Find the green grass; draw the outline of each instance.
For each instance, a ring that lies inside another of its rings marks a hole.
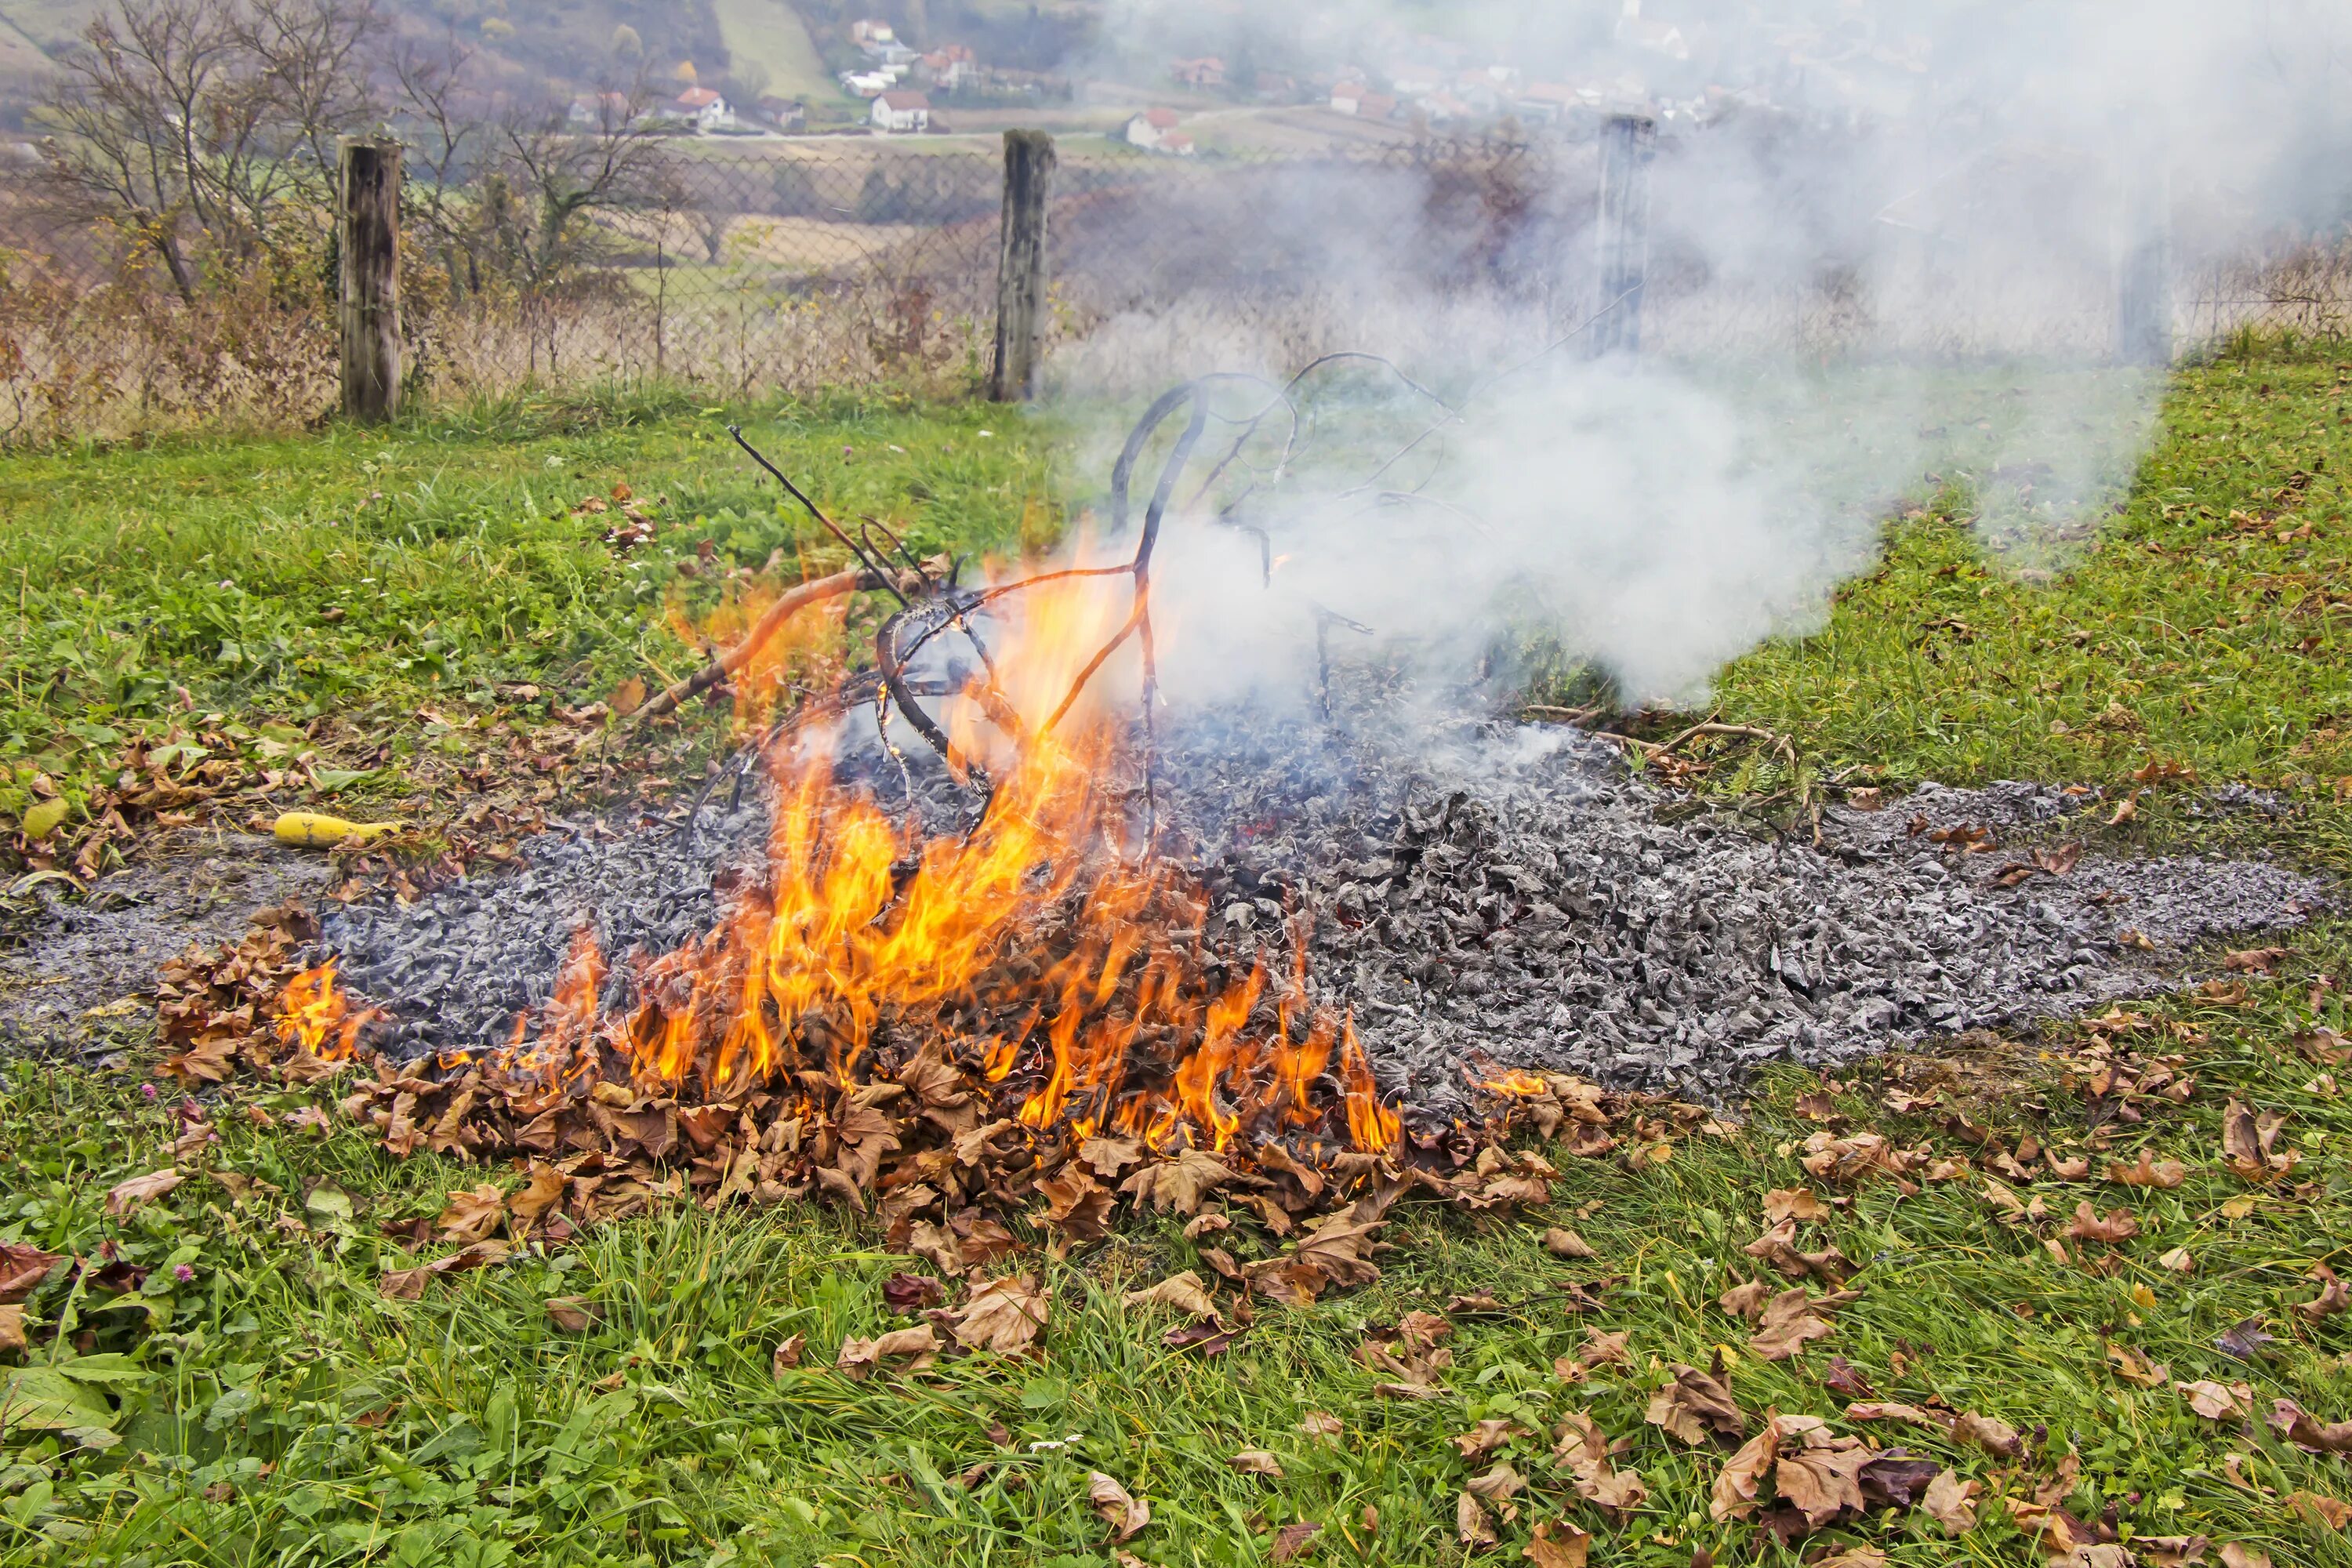
[[[812,108],[842,100],[843,93],[826,66],[798,8],[786,0],[714,0],[714,8],[726,47],[734,61],[753,63],[768,74],[770,92],[781,97],[804,99]]]
[[[878,1236],[822,1210],[671,1207],[388,1302],[378,1273],[410,1262],[380,1226],[438,1209],[442,1191],[509,1175],[253,1123],[332,1096],[236,1089],[211,1102],[212,1164],[257,1183],[241,1200],[206,1177],[118,1218],[100,1201],[113,1183],[169,1163],[175,1096],[148,1100],[136,1076],[8,1063],[0,1092],[0,1240],[117,1256],[153,1270],[127,1294],[37,1292],[30,1361],[76,1369],[120,1443],[97,1449],[22,1429],[0,1440],[0,1561],[122,1563],[1106,1563],[1112,1551],[1085,1494],[1096,1468],[1150,1500],[1155,1521],[1126,1547],[1154,1564],[1259,1564],[1286,1522],[1325,1526],[1304,1563],[1455,1563],[1454,1499],[1475,1469],[1445,1440],[1492,1416],[1541,1430],[1588,1409],[1651,1488],[1645,1511],[1619,1523],[1576,1501],[1543,1436],[1507,1451],[1531,1486],[1495,1561],[1513,1560],[1538,1518],[1571,1517],[1611,1564],[1795,1564],[1823,1540],[1871,1542],[1910,1568],[2040,1562],[1997,1500],[1955,1541],[1918,1512],[1874,1514],[1790,1549],[1706,1514],[1722,1450],[1684,1448],[1642,1418],[1664,1366],[1727,1350],[1741,1405],[1847,1420],[1822,1376],[1840,1354],[1889,1399],[1983,1411],[2041,1436],[2021,1465],[1912,1428],[1872,1432],[2018,1496],[2080,1456],[2072,1509],[2134,1533],[2246,1542],[2280,1564],[2352,1565],[2347,1539],[2288,1510],[2290,1494],[2352,1495],[2348,1463],[2190,1414],[2172,1381],[2242,1381],[2331,1421],[2352,1419],[2352,1314],[2305,1319],[2315,1263],[2352,1273],[2352,1106],[2291,1039],[2317,1022],[2345,1029],[2352,922],[2331,919],[2295,937],[2279,979],[2255,980],[2246,1006],[2177,998],[2131,1044],[2181,1053],[2196,1090],[2093,1134],[2073,1030],[1866,1066],[1832,1088],[1833,1113],[1906,1143],[1986,1158],[1944,1124],[1950,1114],[2092,1159],[2090,1181],[2035,1183],[2051,1220],[2005,1222],[1981,1180],[1862,1185],[1812,1234],[1863,1264],[1833,1337],[1785,1363],[1759,1363],[1715,1297],[1745,1274],[1767,1191],[1800,1185],[1813,1079],[1771,1075],[1736,1136],[1691,1136],[1663,1163],[1569,1158],[1550,1205],[1503,1217],[1401,1205],[1381,1283],[1300,1310],[1268,1307],[1226,1356],[1205,1363],[1162,1349],[1163,1320],[1120,1305],[1122,1291],[1202,1263],[1173,1221],[1143,1220],[1065,1261],[1032,1257],[1053,1288],[1053,1317],[1034,1361],[976,1358],[857,1384],[825,1370],[841,1338],[891,1327]],[[668,652],[647,611],[664,592],[554,511],[617,480],[667,496],[681,524],[641,559],[674,563],[706,535],[747,562],[797,537],[697,409],[541,407],[366,435],[63,455],[12,466],[0,498],[23,522],[0,541],[28,607],[7,674],[21,757],[41,759],[65,725],[168,722],[170,707],[129,708],[114,663],[238,714],[396,713],[530,678],[583,696]],[[2303,816],[2234,832],[2339,870],[2347,658],[2317,596],[2348,592],[2343,370],[2273,359],[2185,371],[2137,491],[2098,533],[2020,565],[1960,521],[2000,501],[1962,480],[1888,533],[1881,569],[1846,591],[1819,634],[1751,654],[1717,683],[1721,716],[1789,731],[1819,771],[1887,781],[2029,776],[2115,784],[2155,758],[2290,791]],[[750,420],[829,501],[908,521],[930,542],[1009,539],[1055,483],[1045,442],[992,411],[846,404],[763,411]],[[1502,1310],[1457,1317],[1442,1399],[1384,1400],[1353,1355],[1367,1329],[1486,1287]],[[2253,1189],[2224,1168],[2220,1125],[2231,1098],[2284,1115],[2294,1175]],[[2095,1243],[2050,1252],[2080,1200],[2139,1218],[2109,1273]],[[1632,1366],[1570,1386],[1551,1372],[1591,1326],[1630,1334]],[[2294,510],[2308,539],[2235,528],[2299,468],[2320,473]],[[2119,846],[2189,832],[2189,784],[2155,789]],[[2190,1168],[2178,1190],[2149,1192],[2096,1179],[2143,1147]],[[2222,1353],[2216,1338],[2250,1317],[2276,1339],[2252,1365]],[[585,1334],[556,1332],[541,1301],[582,1296],[601,1316]],[[1573,1226],[1599,1256],[1563,1263],[1538,1242],[1549,1224]],[[1283,1480],[1235,1475],[1224,1461],[1245,1447],[1277,1455]],[[1573,1315],[1560,1284],[1607,1279],[1600,1313]],[[2168,1369],[2152,1388],[2122,1375],[2113,1347]],[[775,1375],[772,1350],[804,1333],[809,1365]],[[49,760],[76,778],[97,767],[81,739]],[[1299,1433],[1310,1411],[1345,1423],[1337,1446]],[[456,628],[438,668],[415,663],[431,628]],[[270,650],[256,666],[220,662],[223,638]],[[1886,1089],[1941,1102],[1892,1111]]]
[[[13,458],[0,477],[0,620],[11,632],[0,652],[0,813],[22,811],[36,773],[79,803],[109,782],[126,740],[210,726],[261,753],[277,740],[262,728],[328,721],[337,735],[388,750],[372,767],[404,763],[442,729],[416,711],[496,713],[528,726],[558,708],[596,700],[630,677],[677,678],[695,665],[660,612],[668,597],[712,598],[711,567],[761,566],[778,548],[820,564],[840,554],[746,460],[724,433],[730,419],[841,514],[882,517],[921,550],[1004,547],[1047,482],[1047,446],[1003,410],[850,399],[732,407],[672,402],[522,403],[392,427],[257,440],[174,440],[140,447]],[[653,541],[624,555],[601,541],[617,513],[572,516],[572,507],[625,483],[660,524]],[[499,688],[536,685],[540,697],[517,707]],[[397,766],[371,786],[390,799],[401,783]]]

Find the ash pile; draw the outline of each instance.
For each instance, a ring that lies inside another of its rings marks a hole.
[[[1611,1085],[1722,1100],[1760,1062],[1836,1063],[1902,1044],[2101,1007],[2199,978],[2198,943],[2299,924],[2329,896],[2316,879],[2267,862],[2087,858],[2053,873],[2027,854],[2103,818],[2097,795],[2014,784],[1972,792],[1928,786],[1876,812],[1830,809],[1821,847],[1667,812],[1684,799],[1633,776],[1617,748],[1570,730],[1461,721],[1438,731],[1370,705],[1335,723],[1253,713],[1181,721],[1160,735],[1160,849],[1207,899],[1203,930],[1172,934],[1205,951],[1213,979],[1291,971],[1301,944],[1312,1000],[1351,1015],[1385,1099],[1424,1125],[1468,1114],[1472,1085],[1510,1067],[1570,1070]],[[646,963],[704,936],[763,873],[771,804],[754,779],[736,799],[724,787],[691,819],[551,832],[524,845],[520,866],[415,903],[363,902],[324,917],[321,946],[341,955],[344,983],[388,1014],[373,1039],[394,1057],[499,1045],[550,998],[575,930],[586,929],[612,959],[604,1010],[625,1013]],[[841,783],[913,807],[933,833],[957,832],[972,802],[934,759],[884,752],[866,727],[845,721]]]

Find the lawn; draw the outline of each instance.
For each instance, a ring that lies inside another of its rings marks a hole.
[[[833,1370],[841,1342],[901,1327],[880,1228],[821,1208],[667,1205],[392,1297],[380,1281],[448,1246],[404,1247],[458,1192],[521,1176],[426,1153],[397,1162],[336,1112],[337,1086],[155,1091],[131,1018],[127,1071],[0,1066],[0,1242],[88,1260],[35,1274],[9,1377],[36,1415],[0,1437],[0,1560],[121,1563],[1099,1563],[1216,1564],[1576,1560],[1685,1568],[1876,1551],[1901,1565],[2042,1563],[2056,1510],[2093,1531],[2074,1563],[2202,1561],[2352,1565],[2343,1520],[2352,1440],[2352,1324],[2323,1272],[2352,1269],[2352,1115],[2341,1095],[2352,923],[2327,918],[2231,984],[2011,1040],[1978,1036],[1823,1079],[1775,1070],[1733,1119],[1624,1124],[1606,1155],[1549,1152],[1561,1173],[1549,1202],[1502,1215],[1399,1201],[1377,1283],[1298,1309],[1265,1305],[1218,1356],[1168,1346],[1173,1317],[1128,1292],[1273,1247],[1246,1224],[1188,1239],[1179,1215],[1138,1215],[1092,1247],[1022,1254],[1051,1301],[1036,1351],[853,1378]],[[347,788],[427,813],[459,787],[413,783],[468,712],[522,727],[692,659],[656,611],[667,595],[711,593],[710,567],[815,549],[723,442],[734,416],[831,503],[905,522],[924,548],[1044,538],[1061,517],[1050,437],[1003,411],[870,401],[747,408],[548,404],[362,434],[74,453],[13,462],[0,487],[20,622],[0,692],[18,776],[100,790],[124,741],[195,721],[226,736],[309,725],[337,746],[380,734],[391,773]],[[2313,356],[2252,357],[2184,370],[2134,495],[2065,558],[2018,564],[1969,522],[1996,501],[1961,474],[1887,528],[1884,559],[1811,637],[1762,648],[1722,674],[1716,715],[1788,733],[1811,776],[1845,787],[2036,776],[2143,789],[2132,819],[2098,829],[2108,846],[2222,837],[2351,871],[2336,780],[2352,773],[2351,659],[2334,617],[2352,598],[2344,367]],[[1900,1447],[1953,1475],[1940,1510],[1877,1499],[1792,1545],[1709,1506],[1733,1444],[1651,1423],[1661,1386],[1717,1363],[1752,1437],[1771,1411]],[[1774,1360],[1720,1299],[1754,1274],[1769,1213],[1815,1209],[1798,1236],[1853,1265],[1823,1339]],[[1591,1418],[1646,1495],[1612,1512],[1580,1494],[1571,1418]],[[1402,1323],[1451,1353],[1412,1397],[1361,1353]],[[622,554],[603,542],[616,484],[661,500],[653,540]],[[1121,1543],[1088,1498],[1099,1472],[1148,1503],[1151,1520]],[[2283,821],[2195,815],[2231,783],[2280,792]],[[176,1166],[176,1187],[108,1202],[121,1182]],[[1760,778],[1728,747],[1709,782],[1727,791]],[[1866,1132],[1917,1157],[1869,1170]],[[1874,1402],[1943,1419],[1854,1415]]]
[[[727,48],[734,61],[753,63],[768,74],[768,91],[779,97],[803,100],[813,110],[841,100],[844,96],[824,62],[798,8],[787,0],[714,0],[714,8]]]

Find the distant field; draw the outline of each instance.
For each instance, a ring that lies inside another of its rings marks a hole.
[[[842,103],[846,99],[829,72],[801,14],[786,0],[714,0],[714,7],[726,46],[735,59],[757,64],[769,75],[770,91],[782,97],[802,99],[814,106]]]
[[[19,52],[26,42],[38,50],[78,36],[99,10],[95,0],[0,0],[0,18],[10,26],[0,28],[0,63],[16,63],[7,57]]]
[[[0,73],[14,76],[33,74],[45,68],[49,63],[48,57],[37,42],[4,17],[0,17]]]

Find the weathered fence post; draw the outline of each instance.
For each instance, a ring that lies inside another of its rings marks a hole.
[[[398,142],[354,138],[341,142],[340,215],[340,310],[341,403],[345,416],[366,424],[386,420],[397,414],[401,384],[398,266],[398,237],[402,151]]]
[[[2116,356],[2126,365],[2169,367],[2173,358],[2173,340],[2169,184],[2161,169],[2129,175],[2123,199],[2123,251],[2118,270],[2116,295]]]
[[[1024,400],[1034,395],[1042,350],[1046,286],[1046,216],[1049,184],[1057,160],[1054,139],[1045,132],[1013,130],[1004,133],[1005,158],[996,330],[989,396],[996,402]]]
[[[1588,336],[1589,354],[1595,359],[1613,353],[1639,351],[1648,246],[1650,168],[1656,140],[1656,123],[1646,116],[1615,115],[1605,121],[1601,141],[1601,182],[1597,226],[1599,289],[1595,308],[1599,314]]]

